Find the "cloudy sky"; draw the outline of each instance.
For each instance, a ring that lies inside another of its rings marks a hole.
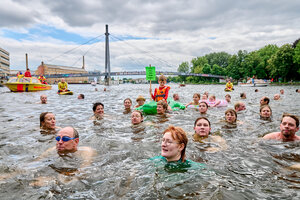
[[[82,67],[82,56],[85,55],[86,67],[89,71],[97,70],[104,71],[105,47],[104,38],[105,24],[109,24],[110,39],[111,71],[125,71],[142,70],[148,65],[156,66],[158,70],[177,71],[178,65],[195,57],[204,55],[208,53],[224,51],[233,54],[240,50],[254,51],[268,44],[275,44],[279,46],[288,43],[292,43],[300,37],[300,0],[250,0],[246,1],[230,0],[108,0],[61,0],[57,1],[41,0],[1,0],[0,13],[0,47],[10,52],[11,69],[25,69],[25,53],[29,53],[29,67],[34,70],[43,61],[49,64],[53,64],[77,67]]]

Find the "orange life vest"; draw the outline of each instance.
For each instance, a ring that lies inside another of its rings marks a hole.
[[[164,88],[160,90],[159,88],[156,88],[156,92],[155,101],[157,102],[161,100],[163,100],[166,95],[166,90],[171,88],[169,86],[165,86]]]

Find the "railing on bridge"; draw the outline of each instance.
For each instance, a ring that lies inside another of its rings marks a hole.
[[[55,74],[43,75],[47,78],[55,78],[74,77],[92,77],[107,76],[107,73],[95,72],[89,72],[87,73],[68,74]],[[208,74],[202,74],[190,73],[174,72],[160,71],[156,71],[156,75],[164,74],[164,75],[191,76],[196,76],[205,77],[216,78],[225,79],[225,77],[224,76]],[[144,71],[125,71],[123,72],[110,72],[110,75],[113,76],[117,76],[136,75],[146,75],[146,72]]]

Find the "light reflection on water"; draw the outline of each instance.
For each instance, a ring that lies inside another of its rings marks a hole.
[[[16,176],[0,181],[1,187],[0,191],[2,199],[36,199],[40,198],[77,199],[162,199],[174,198],[207,199],[300,199],[299,172],[286,170],[285,167],[300,162],[300,154],[299,143],[283,143],[275,141],[261,141],[260,137],[267,133],[279,130],[279,121],[282,113],[287,112],[299,115],[300,111],[300,95],[295,92],[296,86],[273,87],[258,88],[259,92],[255,93],[253,88],[236,87],[235,91],[231,93],[233,102],[240,100],[239,95],[242,91],[247,93],[246,105],[247,110],[238,114],[238,118],[241,122],[237,128],[223,129],[223,119],[226,108],[210,108],[207,115],[212,124],[212,132],[217,132],[226,140],[229,147],[227,150],[215,153],[207,153],[197,144],[193,143],[190,136],[187,151],[187,157],[192,160],[204,162],[209,166],[209,170],[197,171],[189,171],[185,173],[168,173],[156,170],[148,159],[160,154],[160,144],[161,132],[171,124],[181,127],[188,132],[193,133],[193,123],[199,115],[197,111],[190,109],[171,113],[167,121],[156,116],[146,116],[143,125],[132,126],[130,122],[130,115],[123,115],[123,100],[129,96],[134,102],[138,95],[143,95],[149,101],[149,85],[132,85],[107,86],[107,92],[103,92],[104,86],[97,85],[98,91],[90,85],[69,85],[70,89],[74,91],[74,96],[58,96],[55,89],[50,91],[31,93],[11,93],[5,88],[0,88],[0,173],[4,174],[18,172]],[[55,145],[54,135],[40,135],[39,118],[40,112],[54,112],[58,127],[73,126],[79,130],[80,136],[80,146],[90,146],[96,150],[97,154],[91,166],[84,169],[84,173],[74,175],[79,181],[70,181],[68,176],[59,173],[65,170],[71,172],[76,168],[73,158],[60,158],[55,154],[46,159],[36,160],[42,152]],[[192,101],[193,93],[202,93],[207,90],[218,98],[225,98],[224,86],[208,85],[190,85],[180,88],[176,85],[171,85],[170,95],[178,92],[182,102],[187,103]],[[271,98],[282,88],[286,91],[281,101],[271,101],[270,105],[273,111],[273,118],[271,122],[259,120],[259,98],[265,95]],[[92,103],[97,101],[102,102],[105,106],[106,119],[95,123],[89,120],[92,114]],[[30,184],[39,176],[55,177],[47,186],[39,187]],[[48,105],[37,104],[40,94],[46,94],[48,98]],[[78,93],[85,93],[85,100],[77,100]]]

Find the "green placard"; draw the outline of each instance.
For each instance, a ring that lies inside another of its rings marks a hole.
[[[146,67],[146,80],[152,81],[156,80],[156,76],[155,67],[153,66],[149,67]]]

